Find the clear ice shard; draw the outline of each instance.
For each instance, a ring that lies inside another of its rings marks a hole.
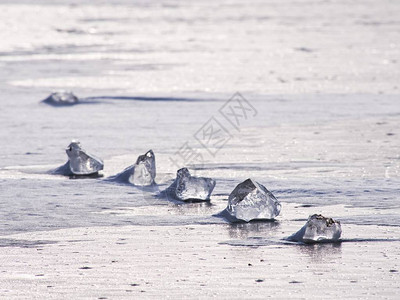
[[[54,92],[52,93],[45,99],[42,102],[52,105],[57,106],[64,106],[77,104],[79,101],[78,97],[73,94],[72,92],[66,91],[57,91],[59,92]]]
[[[234,218],[248,222],[252,220],[264,219],[271,220],[278,216],[281,209],[281,205],[271,192],[266,189],[263,185],[251,179],[248,179],[237,185],[235,189],[230,193],[228,200],[228,204],[226,211]]]
[[[155,156],[153,151],[150,150],[144,154],[139,156],[135,164],[126,168],[125,170],[111,178],[116,181],[130,183],[137,186],[149,186],[155,184],[156,170]]]
[[[197,177],[191,176],[189,170],[186,168],[182,168],[177,171],[177,176],[175,180],[167,190],[166,189],[167,194],[176,199],[184,201],[191,200],[206,201],[210,201],[210,196],[217,182],[214,179],[202,177]]]
[[[308,220],[304,226],[297,232],[288,238],[288,240],[299,242],[307,243],[330,242],[334,242],[338,241],[340,237],[342,232],[340,222],[336,221],[331,218],[327,218],[319,214],[315,214],[310,216],[309,216]]]
[[[87,175],[96,174],[98,171],[103,170],[104,164],[102,160],[88,153],[84,149],[83,150],[79,141],[75,141],[73,140],[70,144],[66,150],[69,160],[67,163],[72,174],[77,175]]]

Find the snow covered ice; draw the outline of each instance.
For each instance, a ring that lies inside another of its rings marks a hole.
[[[78,103],[78,97],[73,94],[72,92],[66,91],[57,91],[59,92],[54,92],[52,93],[45,99],[42,102],[52,105],[57,106],[69,105],[73,105]]]
[[[288,240],[307,243],[326,242],[334,242],[338,241],[340,237],[342,232],[340,222],[336,221],[331,218],[326,218],[321,215],[314,214],[308,218],[307,223],[297,232],[288,238]]]
[[[188,200],[199,200],[206,201],[210,200],[210,196],[216,184],[215,180],[210,178],[201,177],[197,177],[191,176],[189,170],[186,168],[182,168],[177,171],[177,176],[175,180],[167,190],[166,189],[167,194],[179,200],[185,201]]]
[[[68,176],[71,175],[90,175],[98,173],[101,170],[103,170],[104,164],[102,160],[86,152],[81,146],[80,142],[73,140],[70,144],[66,150],[69,159],[67,163],[53,171],[54,174],[60,174]]]
[[[234,218],[248,222],[255,219],[273,219],[280,214],[281,205],[271,192],[267,190],[264,186],[251,179],[248,179],[237,185],[235,189],[229,194],[228,204],[226,211]]]
[[[123,171],[112,178],[111,179],[122,182],[130,183],[137,186],[147,186],[155,184],[156,170],[155,156],[153,151],[150,150],[144,154],[139,156],[135,164],[127,168]]]

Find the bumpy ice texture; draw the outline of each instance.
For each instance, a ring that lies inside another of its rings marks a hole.
[[[179,200],[185,201],[190,200],[197,200],[206,201],[210,200],[210,196],[216,184],[215,180],[209,178],[201,177],[197,177],[191,176],[187,168],[182,168],[177,171],[177,176],[175,180],[167,190],[167,193],[171,196]]]
[[[338,241],[342,233],[340,221],[336,221],[331,218],[326,218],[321,215],[314,214],[308,218],[307,223],[297,232],[288,238],[289,240],[294,241],[307,243],[330,242],[334,242]]]
[[[281,209],[281,205],[271,192],[267,190],[264,186],[250,179],[248,179],[237,185],[230,195],[228,200],[228,204],[226,211],[234,218],[248,222],[257,219],[267,219],[271,220],[278,216]]]

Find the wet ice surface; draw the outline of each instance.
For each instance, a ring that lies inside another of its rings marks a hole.
[[[269,123],[256,127],[249,126],[241,129],[214,159],[191,138],[202,124],[199,120],[193,123],[194,116],[200,111],[207,117],[215,113],[224,102],[220,94],[215,101],[159,101],[111,100],[89,105],[58,108],[39,105],[35,96],[25,105],[14,105],[25,99],[17,94],[9,107],[14,113],[15,121],[7,121],[7,115],[0,119],[4,128],[9,128],[10,135],[1,132],[4,144],[1,149],[0,172],[0,185],[2,190],[1,209],[2,219],[7,221],[0,225],[4,234],[27,230],[39,230],[74,226],[140,224],[164,224],[222,222],[209,216],[219,212],[227,206],[228,195],[239,182],[250,176],[265,184],[283,205],[281,213],[285,214],[285,203],[291,202],[306,206],[318,207],[333,204],[342,204],[352,207],[373,208],[373,213],[362,214],[358,211],[338,219],[345,223],[400,226],[398,211],[399,178],[398,139],[388,133],[398,134],[397,117],[398,108],[395,99],[390,96],[381,95],[378,102],[375,96],[310,96],[308,100],[291,96],[284,101],[268,98],[253,97],[253,104],[261,115],[268,116]],[[131,186],[114,185],[102,179],[69,180],[68,178],[46,175],[47,171],[65,162],[65,141],[77,136],[78,131],[84,144],[105,160],[104,177],[115,175],[137,158],[135,153],[145,153],[150,147],[158,154],[158,167],[160,174],[155,177],[161,191],[172,183],[176,170],[168,161],[188,139],[207,159],[203,166],[191,166],[195,175],[216,178],[217,184],[211,198],[212,207],[197,209],[195,205],[188,208],[156,199],[155,192],[143,191]],[[121,210],[107,218],[99,217],[98,213],[121,207],[125,209],[142,205],[141,216],[120,215]],[[319,105],[319,100],[334,111],[341,102],[351,108],[343,112],[344,116],[336,116],[330,112],[322,110],[309,113]],[[131,131],[129,124],[140,116],[143,120],[138,131]],[[161,205],[169,208],[154,215],[153,205]],[[13,134],[29,134],[29,139],[14,139]],[[167,128],[180,133],[173,139],[164,138],[171,133]],[[364,112],[356,111],[362,101],[367,104]],[[31,119],[27,123],[22,117],[28,109]],[[91,116],[90,123],[83,120],[80,116]],[[153,118],[157,118],[159,126],[152,127]],[[309,119],[301,121],[300,115],[308,114]],[[302,218],[305,223],[308,213],[295,218]],[[277,125],[282,118],[287,119],[283,125]],[[146,115],[147,107],[153,112],[151,116]],[[370,106],[375,107],[376,113],[368,111]],[[342,216],[324,212],[335,218]],[[255,118],[254,123],[265,123]],[[181,115],[179,110],[184,110],[186,114]],[[294,104],[302,102],[301,108]],[[179,212],[171,216],[170,211]],[[47,119],[39,118],[44,114]]]
[[[245,248],[264,248],[283,247],[285,238],[303,226],[309,215],[320,213],[341,221],[343,231],[342,245],[304,246],[289,244],[316,263],[327,257],[342,264],[347,245],[356,245],[359,252],[378,244],[374,259],[393,260],[391,244],[398,248],[398,240],[394,237],[400,226],[399,107],[398,103],[399,45],[398,4],[390,1],[336,2],[302,1],[298,2],[236,1],[136,2],[119,0],[109,3],[102,1],[95,5],[88,1],[78,4],[67,1],[2,1],[0,32],[0,141],[0,234],[30,233],[63,228],[108,226],[116,230],[123,225],[136,225],[145,231],[148,226],[179,228],[199,224],[228,232],[211,243]],[[226,207],[229,194],[237,184],[250,177],[264,184],[283,205],[277,221],[232,224],[213,216]],[[169,160],[180,158],[179,151],[186,142],[204,156],[204,164],[187,165],[194,176],[214,178],[217,182],[209,203],[180,203],[157,197],[157,192],[166,188],[173,182],[176,170],[186,165],[172,166]],[[65,142],[77,138],[89,149],[104,160],[103,178],[72,178],[47,174],[50,170],[65,163]],[[141,188],[105,180],[135,162],[139,153],[145,153],[152,148],[157,156],[157,187]],[[257,109],[257,117],[245,119],[237,129],[220,114],[220,109],[237,90]],[[230,133],[230,139],[214,156],[197,141],[199,130],[213,116]],[[52,90],[69,89],[81,100],[77,105],[56,107],[40,103]],[[1,239],[0,244],[9,247],[36,244],[25,237],[20,239]],[[357,260],[347,261],[349,268],[363,270]],[[275,266],[276,274],[281,274],[282,266]],[[346,273],[338,269],[335,277]]]
[[[168,182],[153,190],[146,190],[129,185],[122,185],[109,182],[104,179],[70,179],[61,176],[18,173],[8,171],[0,171],[0,183],[3,195],[0,205],[1,218],[5,221],[0,224],[0,233],[5,234],[35,230],[44,230],[82,226],[121,225],[133,224],[146,226],[151,225],[226,224],[225,220],[213,216],[223,210],[227,205],[227,199],[230,191],[235,185],[236,181],[219,178],[210,203],[193,203],[189,204],[172,202],[157,196],[158,190],[163,190],[168,187]],[[400,182],[396,180],[389,184],[387,180],[375,181],[376,187],[375,195],[364,192],[365,186],[369,181],[362,180],[349,182],[337,180],[335,184],[340,184],[343,192],[338,195],[337,188],[328,187],[329,182],[315,182],[312,188],[302,182],[284,180],[271,189],[280,200],[282,207],[281,215],[277,219],[277,223],[295,222],[297,226],[285,232],[283,237],[287,237],[304,225],[309,214],[320,212],[331,215],[345,224],[392,226],[400,226],[399,208],[396,192]],[[342,210],[336,212],[324,206],[343,204],[348,212],[344,215]],[[376,197],[387,199],[376,205]],[[291,203],[295,204],[297,212],[293,214]],[[287,189],[281,185],[288,185],[295,188]],[[265,235],[269,231],[265,231],[260,235]]]
[[[333,204],[342,204],[352,207],[373,208],[372,213],[355,212],[342,218],[329,212],[325,213],[345,223],[400,226],[398,194],[399,188],[398,139],[388,133],[398,134],[396,113],[398,109],[396,102],[391,96],[378,96],[383,105],[378,105],[374,96],[314,96],[307,100],[290,96],[286,102],[255,97],[252,103],[272,123],[259,127],[245,127],[213,158],[192,139],[192,135],[203,124],[199,121],[193,123],[194,115],[201,111],[209,118],[224,103],[221,95],[215,102],[145,101],[114,100],[88,105],[59,108],[39,105],[35,96],[24,106],[15,105],[21,97],[17,95],[8,108],[15,112],[15,121],[7,121],[7,115],[0,120],[10,133],[1,132],[4,144],[1,149],[0,174],[2,217],[1,232],[6,234],[18,231],[37,230],[75,226],[139,224],[179,224],[222,222],[211,217],[226,207],[228,195],[239,182],[250,176],[265,184],[268,188],[283,204],[282,213],[285,214],[285,203],[291,202],[306,206],[318,207]],[[161,201],[154,197],[155,192],[142,191],[131,186],[114,185],[102,179],[69,180],[63,177],[45,175],[47,171],[65,162],[65,141],[77,136],[78,131],[84,144],[105,160],[104,177],[115,175],[137,158],[135,153],[145,153],[150,147],[157,153],[159,174],[155,177],[161,191],[172,183],[176,169],[169,164],[169,160],[187,139],[208,159],[203,166],[192,166],[195,175],[216,178],[217,184],[211,198],[212,207],[187,207]],[[321,110],[310,115],[309,111],[319,105],[317,99],[336,110],[336,103],[346,103],[347,107],[354,107],[354,116],[350,109],[345,112],[345,116],[334,117],[331,113]],[[120,214],[121,209],[106,218],[97,215],[119,207],[125,208],[143,206],[140,216]],[[131,131],[129,124],[139,116],[145,118],[139,130]],[[170,127],[181,134],[170,140],[164,137],[170,135]],[[367,112],[355,112],[362,98]],[[154,214],[153,205],[161,205],[168,208]],[[29,139],[15,139],[13,134],[29,134]],[[27,122],[21,119],[28,109],[31,119]],[[84,120],[76,115],[91,116],[90,124]],[[309,114],[308,120],[302,121],[296,116]],[[288,120],[284,125],[278,125],[282,116]],[[376,113],[368,112],[369,106],[376,106]],[[294,219],[302,218],[305,222],[308,215],[304,213]],[[153,118],[157,118],[159,126],[152,127]],[[146,116],[147,106],[153,112],[151,116]],[[301,107],[293,108],[297,102],[304,103]],[[187,114],[181,115],[179,110],[184,110]],[[38,116],[45,115],[47,120]]]
[[[97,179],[82,179],[50,180],[21,179],[17,180],[2,180],[1,186],[7,188],[6,197],[18,199],[11,207],[6,201],[1,201],[1,209],[2,219],[7,221],[0,223],[0,230],[2,234],[8,234],[19,232],[42,230],[49,230],[68,227],[78,227],[108,225],[151,225],[156,224],[173,225],[211,222],[207,215],[211,215],[206,207],[201,211],[201,207],[183,208],[178,205],[172,205],[167,201],[161,201],[153,196],[155,192],[142,190],[128,185],[117,185]],[[142,213],[138,215],[129,213],[132,208],[142,208]],[[183,211],[172,216],[168,213],[167,209]],[[156,209],[160,212],[155,213]]]

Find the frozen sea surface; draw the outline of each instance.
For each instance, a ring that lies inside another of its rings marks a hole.
[[[399,108],[393,95],[340,95],[282,96],[278,99],[272,96],[250,96],[246,98],[257,108],[257,115],[237,132],[231,127],[232,138],[213,158],[195,138],[195,134],[212,115],[218,116],[218,109],[226,102],[222,95],[206,95],[216,100],[202,99],[201,94],[198,101],[165,101],[118,99],[102,99],[92,104],[79,104],[72,107],[54,107],[39,103],[40,96],[31,99],[31,103],[5,102],[8,112],[2,120],[2,137],[0,180],[2,192],[0,216],[5,221],[0,226],[1,233],[7,234],[19,231],[94,225],[153,224],[184,224],[222,221],[209,217],[227,204],[228,195],[238,183],[249,177],[253,177],[266,186],[283,204],[282,213],[287,202],[316,206],[342,204],[352,207],[372,207],[378,214],[346,216],[346,223],[400,226],[398,194],[399,190],[398,118]],[[176,170],[170,159],[180,160],[179,168],[186,165],[177,153],[185,142],[202,154],[206,162],[189,164],[189,168],[199,176],[215,178],[218,182],[211,198],[211,205],[194,204],[187,206],[157,198],[157,191],[166,188],[173,180]],[[67,177],[51,175],[46,172],[63,164],[68,159],[63,148],[74,138],[79,139],[92,152],[104,159],[105,165],[102,179],[71,179]],[[157,158],[157,182],[160,186],[155,190],[146,190],[107,181],[107,177],[117,174],[148,149],[153,149]],[[168,206],[164,213],[142,210],[141,216],[113,213],[107,215],[107,210],[124,207],[152,206]],[[179,212],[171,215],[170,210]],[[199,206],[199,213],[194,207]]]
[[[0,54],[1,127],[0,172],[2,233],[62,227],[133,223],[146,224],[152,217],[108,215],[105,219],[97,213],[118,207],[165,205],[181,210],[181,205],[161,202],[154,197],[154,191],[143,191],[123,185],[113,185],[103,179],[118,172],[135,161],[136,156],[150,149],[155,150],[161,187],[170,183],[177,168],[170,163],[185,143],[202,154],[205,160],[202,164],[178,162],[179,168],[188,164],[201,175],[216,178],[218,182],[211,205],[201,216],[184,217],[185,222],[198,222],[225,203],[227,196],[237,183],[248,177],[255,177],[282,201],[314,205],[343,204],[353,207],[373,207],[380,215],[347,217],[346,222],[371,223],[398,226],[400,222],[397,215],[399,186],[399,119],[398,88],[399,70],[396,66],[400,50],[395,38],[399,35],[397,20],[399,5],[388,0],[385,5],[352,3],[354,14],[347,13],[347,2],[325,3],[314,1],[295,4],[258,1],[250,3],[238,1],[203,2],[115,1],[93,5],[89,2],[41,1],[33,4],[25,0],[1,3]],[[62,148],[75,137],[105,160],[104,178],[79,180],[46,175],[46,171],[67,161]],[[195,139],[199,130],[212,117],[220,120],[232,138],[213,156]],[[256,110],[256,116],[250,115],[235,129],[218,111],[236,91],[240,91]],[[80,103],[71,107],[53,107],[39,102],[55,89],[71,89],[81,99]],[[177,216],[158,216],[154,222],[179,224]]]
[[[100,224],[147,223],[146,218],[110,216],[99,218],[97,212],[112,208],[149,205],[178,205],[162,203],[153,198],[154,193],[120,185],[111,185],[103,180],[72,180],[44,175],[46,170],[62,164],[66,159],[63,148],[72,138],[77,138],[106,161],[105,176],[114,175],[133,162],[136,156],[150,149],[156,152],[160,184],[168,185],[176,170],[169,159],[179,157],[179,149],[186,143],[204,156],[205,163],[191,165],[200,175],[218,178],[213,203],[222,202],[238,182],[248,177],[255,177],[275,193],[280,201],[314,205],[341,204],[358,207],[372,207],[387,214],[398,207],[399,160],[398,123],[400,115],[397,86],[400,73],[396,65],[400,49],[392,37],[399,36],[395,19],[400,8],[393,2],[374,6],[374,11],[366,5],[352,3],[356,13],[348,14],[343,8],[347,3],[323,4],[330,9],[325,13],[319,9],[320,2],[298,2],[304,9],[300,16],[298,6],[287,3],[223,1],[219,2],[157,2],[128,1],[102,2],[95,6],[88,2],[76,4],[72,1],[40,2],[13,1],[1,3],[2,22],[0,55],[1,127],[0,171],[2,228],[4,235],[14,231]],[[196,139],[196,133],[213,116],[220,120],[232,137],[215,156],[210,155]],[[238,130],[221,117],[219,110],[236,91],[241,92],[258,114],[243,121]],[[53,107],[39,102],[53,90],[72,89],[82,102],[72,107]],[[355,217],[346,221],[400,225],[399,217],[386,218],[384,213],[378,220],[373,216]],[[176,215],[155,218],[163,223],[177,223]],[[387,13],[384,21],[379,20],[376,10]],[[22,14],[26,22],[19,21]],[[205,215],[214,209],[207,208]]]
[[[0,2],[0,221],[0,246],[11,247],[41,245],[45,242],[28,241],[29,234],[40,237],[40,233],[64,228],[79,236],[81,228],[110,227],[116,232],[124,225],[136,226],[138,237],[147,236],[146,228],[158,227],[152,238],[159,239],[165,230],[187,226],[198,227],[207,244],[207,225],[223,235],[214,236],[215,244],[251,248],[274,245],[282,246],[282,239],[299,229],[310,214],[319,213],[341,221],[344,241],[354,243],[359,251],[371,242],[397,248],[400,224],[400,107],[399,103],[400,55],[400,4],[395,1],[238,1],[95,1],[21,1]],[[228,196],[237,184],[250,177],[264,185],[282,204],[281,214],[274,223],[229,224],[215,215],[226,207]],[[217,181],[210,203],[180,203],[159,197],[158,192],[171,184],[178,168],[185,166],[196,176],[209,177]],[[73,139],[79,139],[87,150],[104,159],[103,177],[78,179],[49,174],[48,171],[66,163],[64,147]],[[150,149],[155,152],[157,163],[157,188],[143,188],[107,181],[108,177],[119,173]],[[251,114],[232,124],[220,113],[235,92],[239,92],[252,106]],[[227,140],[220,149],[206,149],[199,140],[203,127],[216,119],[225,129]],[[58,89],[72,90],[81,103],[66,107],[55,107],[39,102]],[[187,145],[204,157],[203,163],[183,161],[179,151]],[[316,263],[325,252],[318,247],[306,252]],[[341,262],[340,244],[327,251]],[[6,237],[17,233],[28,234],[15,241]],[[391,260],[393,271],[399,266]],[[348,266],[359,266],[355,260]],[[105,229],[104,241],[110,233]],[[43,233],[45,241],[52,239]]]

